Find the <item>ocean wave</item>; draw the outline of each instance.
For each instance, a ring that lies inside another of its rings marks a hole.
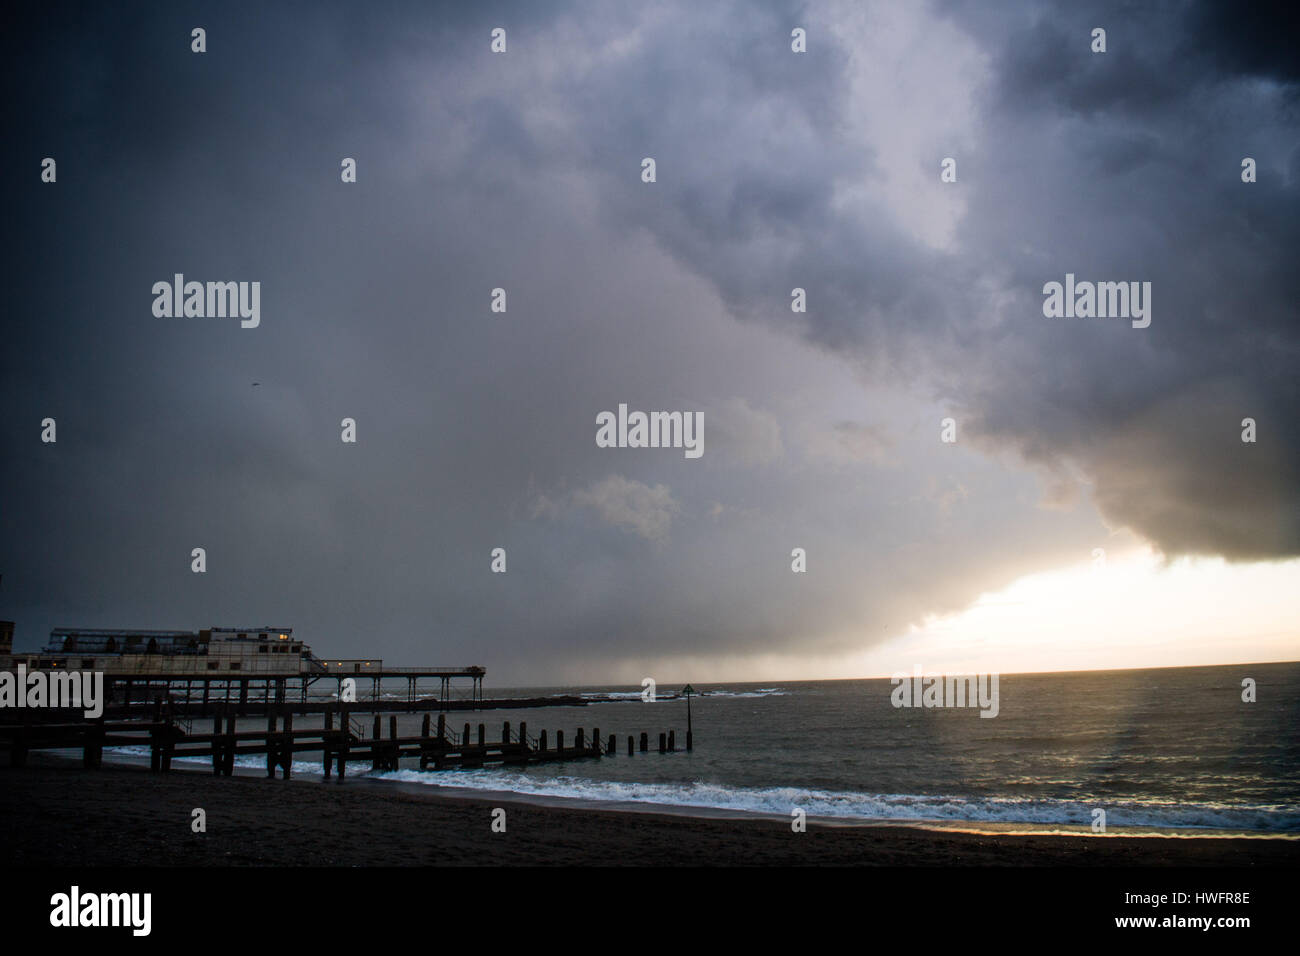
[[[714,697],[723,698],[757,698],[779,696],[786,696],[790,693],[782,688],[773,688],[737,691],[726,689],[705,690],[696,694],[697,699]],[[635,700],[642,697],[643,691],[636,690],[632,691],[594,691],[582,692],[579,696],[589,700]],[[658,699],[681,699],[682,695],[678,692],[659,691],[656,695]]]
[[[598,780],[573,776],[534,777],[515,771],[487,769],[481,770],[427,772],[404,770],[369,775],[377,779],[603,802],[643,803],[668,806],[790,816],[793,808],[803,809],[808,816],[858,821],[1032,824],[1091,826],[1093,804],[1040,798],[989,797],[971,798],[942,794],[874,794],[806,789],[794,787],[744,788],[699,782],[681,784]],[[1300,807],[1128,802],[1103,803],[1108,827],[1191,828],[1263,831],[1277,833],[1300,830]]]

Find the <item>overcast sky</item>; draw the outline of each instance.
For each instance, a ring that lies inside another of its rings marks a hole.
[[[5,30],[7,300],[0,357],[0,616],[16,621],[19,647],[42,645],[51,627],[291,626],[321,655],[382,657],[392,663],[483,664],[496,685],[675,677],[853,676],[848,661],[1030,575],[1088,563],[1094,548],[1213,560],[1223,574],[1266,561],[1292,596],[1300,591],[1300,376],[1300,95],[1293,30],[1277,20],[1199,4],[685,3],[159,5],[128,10],[51,4]],[[705,453],[596,447],[596,415],[618,408],[703,412]],[[1077,279],[1151,282],[1151,323],[1043,317],[1043,283]],[[155,317],[151,287],[177,273],[198,281],[260,281],[261,320]],[[1253,660],[1227,620],[1209,657]],[[1034,625],[1035,640],[1062,648],[1074,639],[1050,613]],[[356,158],[357,183],[340,182],[342,158]],[[207,53],[191,53],[191,28],[206,29]],[[57,182],[40,182],[42,158],[57,159]],[[807,289],[807,313],[791,312],[792,288]],[[794,547],[807,549],[808,573],[791,572]],[[356,444],[340,441],[342,418],[357,420]],[[207,573],[191,573],[192,548],[206,549]],[[943,158],[956,159],[957,183],[939,181]],[[807,53],[791,52],[792,28],[807,30]],[[957,442],[940,441],[942,418],[957,420]],[[495,287],[507,289],[507,312],[489,311]],[[1257,161],[1257,183],[1242,183],[1242,158]],[[57,443],[40,441],[44,418],[57,420]],[[1107,30],[1105,54],[1091,52],[1093,27]],[[642,158],[655,158],[657,182],[641,182]],[[506,29],[506,53],[489,50],[494,27]],[[507,573],[490,572],[495,547],[507,551]],[[1258,441],[1240,441],[1244,417],[1256,419]]]

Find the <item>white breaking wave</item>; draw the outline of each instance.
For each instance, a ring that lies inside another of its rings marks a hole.
[[[1032,798],[989,797],[971,798],[941,794],[874,794],[789,787],[747,788],[700,782],[668,783],[597,780],[575,776],[535,777],[514,770],[494,769],[429,771],[409,770],[371,773],[358,761],[348,774],[371,779],[485,791],[504,791],[521,795],[692,808],[789,817],[793,808],[802,808],[808,816],[843,820],[916,823],[1017,824],[1091,826],[1091,806],[1104,805],[1108,827],[1218,829],[1284,833],[1300,831],[1300,806],[1221,805],[1123,801],[1090,802]],[[294,774],[321,775],[321,761],[292,761]],[[235,766],[265,771],[265,756],[237,756]],[[148,758],[149,747],[104,748],[111,753]],[[211,764],[208,757],[174,758],[174,763]]]
[[[743,788],[698,782],[681,784],[596,780],[578,777],[532,777],[516,771],[489,770],[424,772],[408,770],[373,774],[371,778],[482,790],[506,791],[524,795],[569,798],[603,802],[626,802],[788,816],[796,806],[809,816],[850,820],[916,822],[1047,824],[1091,826],[1091,805],[1072,801],[991,797],[975,799],[949,795],[875,794],[813,790],[793,787]],[[1256,830],[1278,832],[1300,829],[1300,807],[1233,806],[1120,802],[1106,804],[1107,822],[1110,827],[1202,828]]]

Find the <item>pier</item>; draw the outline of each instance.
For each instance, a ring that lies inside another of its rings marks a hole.
[[[333,686],[332,697],[337,700],[343,697],[344,681],[355,681],[356,699],[385,710],[418,710],[481,709],[484,704],[482,684],[486,669],[480,666],[448,667],[383,667],[381,661],[327,661],[325,670],[294,673],[225,673],[209,676],[168,672],[105,673],[105,689],[116,714],[129,715],[141,704],[150,706],[155,699],[168,698],[186,715],[204,715],[213,711],[216,705],[235,706],[240,714],[263,711],[296,701],[297,713],[323,713],[328,703],[320,699],[323,691],[316,685]],[[382,698],[383,681],[400,681],[406,690],[404,698]],[[438,695],[419,695],[420,681],[439,681]],[[469,697],[453,697],[454,682],[467,679],[470,684]],[[368,694],[362,693],[361,682],[369,681]],[[314,692],[318,700],[309,699]]]

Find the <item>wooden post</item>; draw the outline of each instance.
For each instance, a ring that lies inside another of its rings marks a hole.
[[[627,749],[628,756],[634,756],[634,738],[631,734],[628,737],[628,751]]]
[[[173,723],[173,711],[171,697],[168,693],[163,712],[163,722],[164,720],[161,762],[161,770],[165,772],[170,770],[171,759],[174,748],[174,742],[176,729]]]
[[[339,749],[336,756],[337,762],[337,774],[341,782],[345,776],[347,757],[350,748],[351,726],[348,704],[340,702],[339,711],[340,722]]]
[[[151,762],[150,766],[151,772],[160,772],[162,769],[162,731],[160,725],[155,725],[150,731]]]
[[[659,753],[666,753],[666,734],[662,732],[659,735]]]
[[[151,761],[150,766],[151,771],[156,772],[161,769],[161,755],[159,726],[161,719],[161,700],[155,698],[152,708],[152,725],[150,732]]]
[[[399,769],[399,763],[400,745],[397,741],[397,715],[390,715],[390,742],[386,756],[386,765],[390,770],[395,771]]]
[[[437,723],[437,733],[439,741],[445,741],[445,733],[446,729],[445,714],[439,712]]]
[[[375,714],[373,720],[373,730],[372,737],[374,741],[378,742],[381,738],[382,724],[380,714]]]
[[[511,743],[510,735],[510,722],[506,720],[503,724],[502,739],[503,749]]]
[[[582,728],[578,728],[575,734],[575,749],[580,750],[584,748],[584,732]]]
[[[639,750],[643,753],[648,752],[648,735],[645,731],[640,734],[639,745]]]
[[[470,745],[470,740],[471,728],[469,723],[465,723],[464,726],[463,735],[461,739],[461,752]]]
[[[282,758],[283,778],[286,780],[290,779],[292,766],[293,746],[293,713],[289,705],[285,704],[283,744],[281,751]]]
[[[486,747],[485,726],[482,722],[478,726],[478,746],[481,750]]]
[[[529,746],[527,732],[527,725],[526,721],[521,721],[519,729],[519,736],[521,745],[527,753]]]
[[[332,752],[331,747],[334,725],[334,704],[326,704],[324,711],[324,732],[322,736],[323,764],[323,777],[327,779],[331,776]]]
[[[222,740],[221,736],[223,705],[218,702],[216,715],[213,719],[212,764],[213,775],[219,775],[221,771],[222,755]]]
[[[562,730],[557,730],[556,735],[556,751],[558,753],[563,751],[563,742],[564,736]]]
[[[608,738],[608,742],[606,752],[609,755],[615,755],[617,747],[616,735],[611,733]]]
[[[420,757],[420,770],[427,769],[428,763],[428,750],[430,743],[431,716],[427,711],[423,716],[421,732]]]
[[[83,768],[92,769],[99,766],[102,756],[103,738],[104,734],[103,725],[103,719],[102,714],[100,718],[92,719],[86,726],[83,737]]]
[[[592,736],[592,747],[598,756],[600,752],[601,737],[599,727],[593,729]]]
[[[235,737],[237,726],[237,716],[228,713],[226,719],[226,737],[223,747],[223,775],[227,777],[232,776],[235,756],[236,744]]]
[[[539,750],[544,752],[547,748],[548,739],[547,738],[547,732],[544,728],[540,733],[539,738]]]
[[[175,744],[176,729],[169,716],[162,729],[163,740],[162,741],[161,770],[165,772],[169,771]]]
[[[277,757],[276,720],[275,713],[268,708],[266,740],[267,748],[266,756],[267,764],[267,776],[273,779],[278,761]]]

